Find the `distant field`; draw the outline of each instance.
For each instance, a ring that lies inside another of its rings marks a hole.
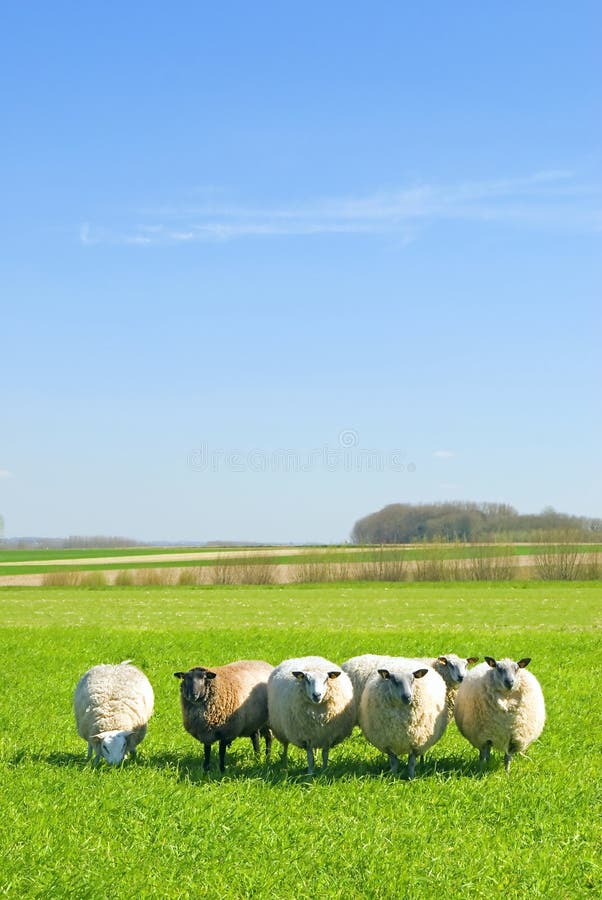
[[[190,552],[201,554],[205,552],[215,552],[217,548],[192,546],[188,547],[162,547],[148,547],[69,549],[9,550],[0,550],[0,564],[4,562],[16,561],[71,560],[87,558],[119,557],[153,555],[158,553],[163,554],[176,554]]]
[[[244,566],[253,565],[270,565],[380,563],[389,561],[458,560],[497,558],[517,558],[542,554],[558,554],[567,552],[567,545],[529,544],[462,544],[443,545],[403,545],[376,547],[345,545],[325,547],[265,547],[143,548],[64,551],[0,551],[0,576],[42,574],[55,571],[59,568],[72,572],[116,571],[131,569],[151,569],[214,566],[217,560],[220,565]],[[570,553],[589,554],[602,553],[602,544],[569,544]]]
[[[579,898],[601,896],[600,818],[602,751],[598,725],[602,717],[602,694],[597,690],[602,622],[602,588],[599,583],[545,584],[449,584],[441,583],[132,588],[99,590],[44,588],[0,589],[0,664],[6,680],[0,696],[0,852],[2,856],[0,891],[6,897],[165,898],[378,898],[429,897]],[[285,657],[316,652],[339,662],[352,654],[369,651],[429,655],[454,650],[465,655],[532,656],[531,669],[542,682],[548,710],[548,725],[527,758],[517,758],[508,778],[498,755],[486,775],[479,777],[475,752],[451,726],[413,783],[390,777],[384,757],[358,734],[332,752],[332,769],[310,782],[303,774],[304,753],[292,750],[288,772],[281,765],[277,748],[273,763],[255,762],[248,740],[233,744],[227,774],[202,774],[200,747],[182,729],[174,671],[196,664],[219,664],[235,658],[258,657],[276,663]],[[93,663],[131,658],[147,672],[156,691],[156,711],[138,761],[116,770],[89,768],[72,720],[71,695],[78,676]]]

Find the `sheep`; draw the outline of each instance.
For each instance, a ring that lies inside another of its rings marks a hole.
[[[326,770],[330,749],[351,735],[355,720],[353,686],[347,675],[336,665],[320,656],[311,656],[285,660],[273,670],[268,682],[268,704],[270,725],[275,735],[283,745],[283,762],[287,762],[289,742],[307,751],[308,776],[314,774],[314,750],[322,748],[322,769]]]
[[[95,764],[99,763],[101,755],[110,765],[120,764],[127,754],[135,758],[137,746],[146,735],[148,722],[153,712],[154,696],[152,687],[146,675],[128,660],[117,665],[103,664],[92,667],[78,681],[73,698],[74,710],[78,735],[88,742],[87,760],[95,753]]]
[[[265,738],[266,760],[270,755],[272,736],[268,725],[267,682],[273,667],[269,663],[259,660],[244,660],[210,668],[196,666],[185,672],[175,672],[174,676],[180,680],[180,695],[183,723],[185,730],[204,745],[204,772],[210,769],[211,747],[214,742],[219,742],[219,770],[224,773],[226,749],[237,737],[250,737],[254,751],[258,755],[260,734]]]
[[[385,655],[369,654],[358,655],[343,662],[341,667],[351,680],[354,694],[356,709],[356,718],[359,713],[359,707],[363,690],[367,681],[371,674],[377,670],[379,665],[393,658]]]
[[[446,701],[449,719],[453,718],[456,695],[459,686],[467,675],[468,666],[478,662],[478,657],[464,658],[452,653],[435,657],[425,657],[412,659],[412,665],[425,665],[434,669],[444,680],[446,687]]]
[[[384,665],[391,661],[417,668],[421,666],[433,667],[443,679],[446,685],[446,700],[448,711],[448,718],[452,718],[457,688],[466,675],[468,666],[479,661],[476,657],[463,658],[451,653],[436,657],[408,658],[401,657],[381,656],[369,654],[353,657],[342,664],[343,670],[347,672],[353,683],[356,702],[356,707],[358,711],[362,692],[368,678],[379,666]]]
[[[417,755],[422,755],[440,739],[447,725],[446,689],[444,681],[439,674],[429,667],[413,669],[397,660],[392,660],[389,664],[381,666],[368,677],[361,697],[359,711],[359,725],[364,735],[369,742],[388,755],[392,775],[397,773],[399,764],[398,756],[408,754],[407,778],[414,778]]]
[[[517,662],[508,658],[497,661],[491,657],[485,657],[485,662],[473,669],[458,690],[455,709],[455,720],[462,735],[478,749],[481,770],[488,761],[491,748],[504,752],[505,770],[509,771],[512,758],[515,753],[524,751],[542,732],[545,721],[545,706],[542,690],[535,676],[526,669],[531,660],[525,657]]]

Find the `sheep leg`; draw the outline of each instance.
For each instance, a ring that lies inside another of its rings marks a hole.
[[[505,767],[506,772],[509,772],[512,759],[512,754],[508,751],[505,755],[504,759]]]
[[[314,755],[312,747],[307,747],[308,774],[309,775],[313,775],[314,769]]]
[[[210,769],[211,744],[205,743],[204,746],[204,761],[203,768],[206,773]]]
[[[489,740],[485,745],[485,746],[481,748],[479,756],[480,767],[482,771],[484,767],[488,762],[490,757],[491,743]]]
[[[284,765],[286,765],[288,761],[288,748],[289,746],[288,742],[283,742],[283,747],[282,756],[281,760]]]
[[[409,755],[408,759],[407,774],[408,779],[413,779],[415,775],[416,759],[416,754],[413,750]]]
[[[424,754],[420,754],[420,758],[419,759],[420,763],[420,767],[423,768],[424,764]]]
[[[397,756],[389,750],[388,757],[390,765],[391,774],[396,775],[399,767],[399,761]]]
[[[265,739],[266,757],[266,761],[268,761],[270,757],[271,752],[272,740],[272,734],[268,726],[263,726],[265,727],[261,729],[261,733]]]
[[[255,731],[250,736],[254,752],[257,757],[260,752],[259,731]]]
[[[327,768],[329,755],[329,749],[330,748],[326,747],[322,749],[322,769],[324,770]]]
[[[222,774],[225,770],[225,758],[226,750],[230,742],[223,740],[219,740],[219,767]]]
[[[86,758],[88,762],[91,759],[93,751],[93,745],[91,741],[88,741],[87,748],[87,756]]]

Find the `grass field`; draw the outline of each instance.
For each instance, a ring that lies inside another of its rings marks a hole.
[[[580,583],[348,584],[251,587],[85,589],[41,588],[0,588],[0,659],[5,677],[0,699],[0,849],[1,855],[0,894],[11,897],[156,898],[389,898],[458,897],[553,898],[596,897],[601,895],[602,697],[597,687],[601,662],[602,588],[599,582]],[[319,652],[339,662],[352,654],[369,651],[415,654],[455,651],[465,655],[532,656],[531,669],[542,683],[548,710],[548,725],[527,758],[516,758],[509,778],[498,755],[483,778],[478,773],[476,753],[451,726],[413,783],[390,777],[384,757],[357,734],[332,752],[328,773],[309,781],[304,775],[304,753],[292,750],[288,771],[280,764],[277,744],[273,763],[255,762],[249,740],[233,744],[226,774],[202,774],[200,747],[182,729],[174,671],[199,663],[216,664],[243,657],[265,658],[275,663],[288,656]],[[85,744],[75,733],[70,700],[76,680],[90,664],[131,658],[148,673],[156,692],[156,712],[137,760],[115,769],[85,765]]]

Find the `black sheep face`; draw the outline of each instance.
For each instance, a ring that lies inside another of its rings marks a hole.
[[[210,683],[216,677],[216,673],[201,667],[195,667],[186,672],[178,672],[174,673],[175,677],[181,680],[180,688],[182,698],[191,703],[202,703],[208,694]]]

